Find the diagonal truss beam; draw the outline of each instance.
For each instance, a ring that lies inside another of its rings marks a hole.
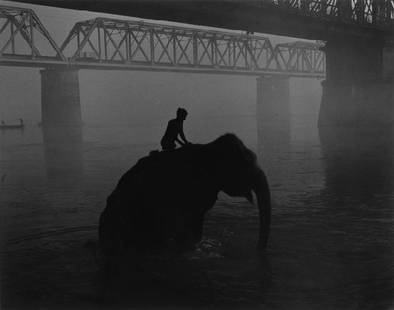
[[[97,18],[78,23],[74,26],[61,47],[61,51],[69,50],[70,61],[74,63],[88,62],[102,64],[131,64],[153,66],[166,66],[200,68],[209,68],[216,70],[248,71],[257,73],[282,72],[283,74],[297,72],[325,75],[324,56],[318,44],[306,42],[298,42],[291,44],[281,44],[274,46],[267,37],[259,35],[181,27],[162,24],[104,18]],[[105,50],[104,54],[99,51]]]
[[[296,42],[273,45],[269,38],[263,36],[239,32],[182,27],[165,24],[105,18],[97,18],[76,23],[59,48],[33,11],[29,9],[0,6],[0,65],[35,66],[39,67],[54,66],[61,66],[99,69],[173,71],[254,75],[273,74],[296,76],[325,77],[325,56],[318,44],[307,42]],[[47,43],[49,49],[41,51],[38,38]],[[21,51],[18,46],[21,40],[29,49]]]
[[[46,56],[65,61],[66,59],[57,45],[32,9],[29,9],[6,6],[0,6],[0,33],[1,37],[0,44],[0,57],[5,54],[9,55],[28,56],[32,58],[43,56]],[[16,44],[17,40],[25,42],[28,47],[28,50],[20,45]],[[44,41],[48,47],[45,50],[40,48],[39,43]]]
[[[359,26],[365,26],[379,29],[392,31],[394,24],[394,0],[259,0],[262,6],[269,10],[273,9],[283,11],[288,14],[304,15],[310,18],[315,18],[332,22],[344,22],[348,24],[355,24]]]

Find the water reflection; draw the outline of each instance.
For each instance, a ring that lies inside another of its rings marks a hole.
[[[337,197],[348,197],[365,202],[366,199],[370,199],[382,194],[387,194],[391,192],[393,188],[393,129],[356,129],[346,128],[344,129],[320,128],[320,135],[321,145],[324,158],[327,190]]]
[[[68,182],[66,181],[76,182],[81,180],[83,173],[83,158],[82,127],[43,127],[43,136],[44,148],[46,171],[48,180],[58,182],[56,181]]]
[[[273,297],[277,294],[290,300],[297,298],[301,308],[340,309],[354,308],[365,309],[386,309],[393,305],[394,279],[394,264],[392,260],[394,249],[392,242],[394,238],[394,219],[393,212],[394,200],[393,131],[372,129],[343,129],[323,128],[318,132],[313,123],[309,124],[305,121],[300,127],[294,122],[289,127],[276,125],[268,126],[259,126],[258,150],[260,162],[267,173],[270,181],[273,200],[273,215],[269,257],[276,287],[268,290],[267,294],[274,294],[270,299],[276,306],[293,308],[294,304],[278,301]],[[294,286],[298,287],[297,292],[291,292]]]
[[[280,168],[284,158],[288,158],[291,149],[290,136],[290,121],[274,122],[270,122],[259,117],[257,121],[257,153],[259,162],[270,177],[271,182],[275,187],[278,182],[282,182],[288,177],[287,173],[288,171],[282,167]]]
[[[394,287],[394,265],[392,261],[394,250],[392,242],[394,238],[393,195],[393,129],[321,128],[319,132],[325,181],[323,189],[298,200],[302,205],[310,206],[311,212],[300,217],[308,222],[311,235],[308,241],[318,252],[318,259],[327,266],[327,274],[320,283],[329,287],[337,287],[334,291],[336,300],[361,309],[385,309],[392,306]],[[309,268],[315,269],[312,263]]]
[[[118,265],[119,270],[109,279],[100,279],[100,265],[85,246],[88,240],[97,240],[97,220],[104,207],[106,197],[114,187],[120,175],[138,159],[157,146],[149,141],[138,141],[141,132],[156,136],[151,124],[138,131],[130,127],[87,127],[83,144],[81,129],[62,129],[42,132],[28,128],[22,136],[16,132],[3,135],[0,161],[7,176],[1,186],[0,207],[4,242],[2,261],[2,304],[10,307],[91,308],[99,305],[111,309],[116,305],[189,308],[192,304],[203,308],[218,307],[297,309],[387,309],[393,301],[394,281],[393,242],[394,238],[393,139],[392,133],[379,131],[322,130],[318,133],[315,120],[299,118],[299,122],[259,123],[258,150],[259,160],[268,176],[273,194],[273,210],[272,231],[267,255],[256,258],[255,248],[258,226],[256,207],[241,199],[228,199],[222,196],[207,218],[203,236],[218,243],[198,257],[180,258],[151,257],[136,264],[128,256]],[[254,141],[256,130],[250,118],[240,118],[244,136]],[[204,131],[200,136],[206,138],[209,132],[216,137],[218,130],[218,121],[204,119]],[[232,118],[226,121],[234,126],[236,119]]]

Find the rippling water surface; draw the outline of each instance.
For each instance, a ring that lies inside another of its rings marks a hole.
[[[257,153],[270,182],[273,199],[272,231],[267,253],[262,255],[255,252],[258,225],[256,208],[241,198],[236,199],[221,195],[216,206],[206,218],[203,241],[194,252],[181,257],[175,257],[169,253],[145,256],[129,253],[108,271],[103,267],[102,258],[95,250],[98,217],[105,204],[105,200],[121,175],[141,156],[158,147],[163,124],[119,126],[85,124],[82,133],[59,132],[43,136],[41,129],[32,124],[23,131],[0,132],[1,150],[0,166],[1,276],[1,302],[3,308],[123,308],[189,307],[202,308],[301,309],[394,309],[394,198],[393,133],[386,130],[317,130],[315,120],[307,116],[294,118],[291,124],[257,124],[254,115],[221,119],[194,119],[188,123],[190,137],[195,141],[208,141],[231,128]]]

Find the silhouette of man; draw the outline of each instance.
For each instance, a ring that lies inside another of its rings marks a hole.
[[[183,130],[183,123],[186,118],[188,114],[186,110],[182,108],[177,108],[177,114],[176,118],[169,121],[164,135],[161,141],[161,146],[164,151],[169,150],[174,150],[176,147],[176,142],[181,146],[190,143],[186,139]]]

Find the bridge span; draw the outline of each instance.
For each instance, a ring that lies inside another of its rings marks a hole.
[[[138,70],[225,74],[258,75],[264,74],[323,78],[325,74],[325,57],[318,44],[303,41],[284,43],[274,45],[267,36],[234,32],[175,26],[161,23],[103,18],[97,18],[76,23],[59,48],[33,10],[4,6],[0,6],[0,65],[51,68],[64,68],[108,70]],[[47,43],[44,48],[42,43]]]

